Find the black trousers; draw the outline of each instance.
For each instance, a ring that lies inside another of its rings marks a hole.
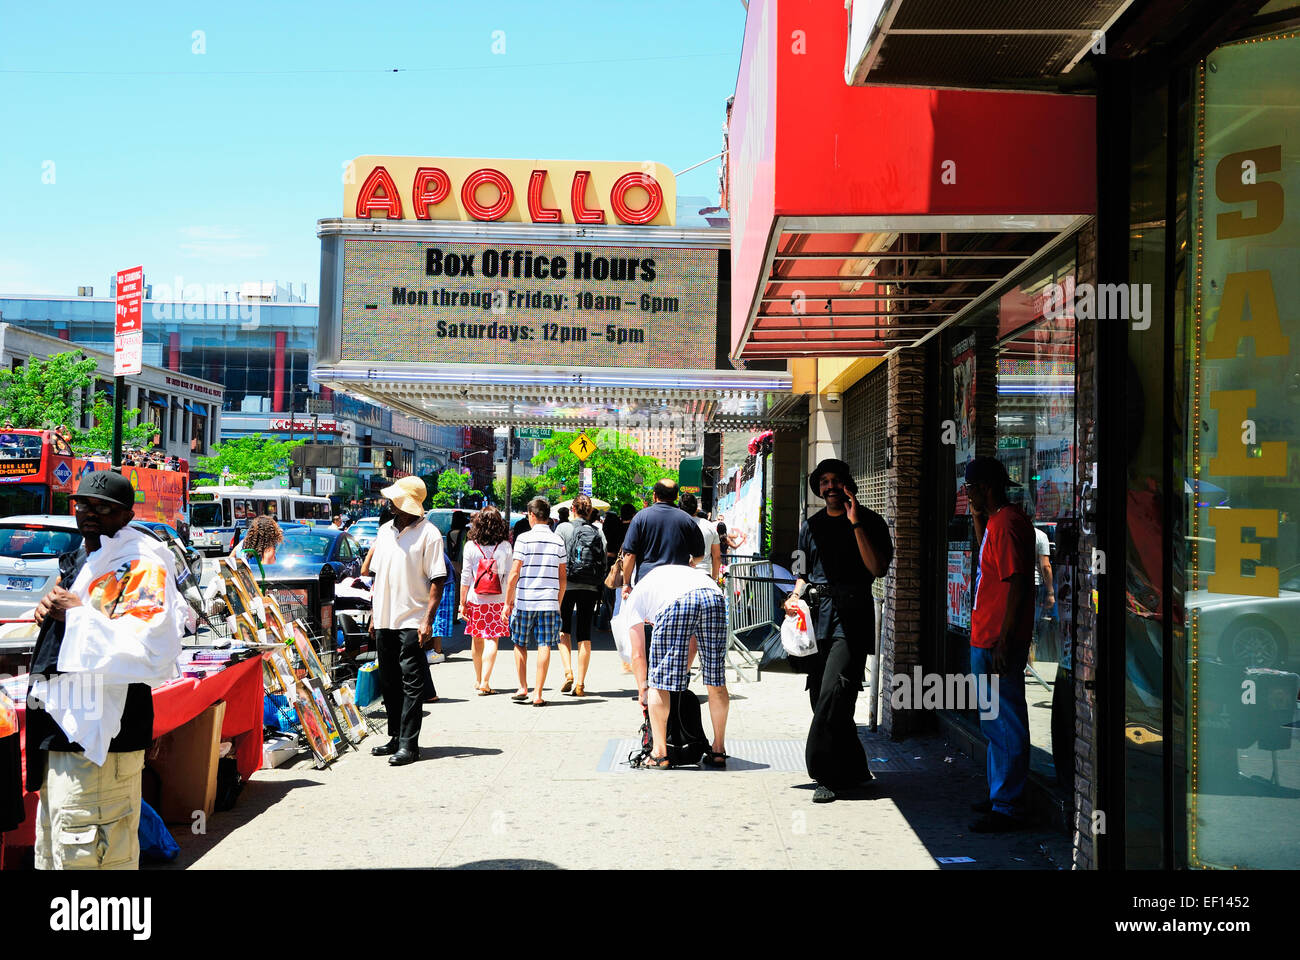
[[[852,787],[872,778],[863,745],[858,736],[854,715],[857,697],[862,687],[869,647],[861,641],[852,644],[844,638],[825,640],[818,637],[818,654],[808,658],[809,678],[807,684],[813,716],[806,742],[806,762],[809,776],[817,782],[832,789]]]
[[[574,591],[566,590],[561,606],[561,614],[564,632],[569,633],[571,645],[591,641],[592,617],[599,594],[593,591],[581,590]]]
[[[425,697],[425,687],[429,672],[426,656],[420,648],[417,629],[379,629],[375,631],[382,693],[387,716],[389,736],[398,739],[399,745],[418,752],[418,741],[422,719],[422,704]]]

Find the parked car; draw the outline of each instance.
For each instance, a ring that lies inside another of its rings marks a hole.
[[[378,518],[368,517],[356,521],[349,526],[346,532],[352,536],[362,549],[363,559],[365,552],[373,545],[379,526]]]
[[[1198,631],[1202,655],[1219,658],[1224,663],[1242,667],[1259,667],[1300,672],[1300,643],[1296,642],[1296,624],[1300,622],[1300,563],[1279,571],[1277,597],[1269,597],[1213,593],[1203,589],[1189,591],[1184,597],[1189,619],[1193,610],[1198,611]]]
[[[135,520],[132,524],[138,528],[144,528],[156,533],[164,534],[169,545],[180,550],[185,558],[186,565],[197,581],[201,575],[203,556],[185,541],[178,531],[166,523],[155,521],[145,521]]]
[[[302,528],[286,531],[284,541],[276,548],[276,563],[263,565],[267,581],[290,578],[298,578],[322,574],[328,569],[336,582],[348,577],[358,576],[365,553],[355,538],[346,532],[329,527],[315,527],[310,529]]]

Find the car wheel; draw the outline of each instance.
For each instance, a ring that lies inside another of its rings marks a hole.
[[[1220,646],[1222,659],[1229,663],[1243,667],[1280,668],[1284,660],[1286,649],[1285,639],[1280,629],[1270,621],[1261,617],[1251,616],[1233,621],[1225,631]]]

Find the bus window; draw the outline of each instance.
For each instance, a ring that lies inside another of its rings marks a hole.
[[[232,505],[230,500],[226,499],[222,501],[222,508],[224,516],[224,526],[230,527],[233,523],[232,516]]]
[[[53,513],[59,515],[68,515],[72,513],[70,498],[70,494],[66,492],[55,492],[53,496]]]
[[[274,501],[262,501],[262,506],[264,514],[274,518],[277,517],[278,509],[277,510],[278,504]]]
[[[236,522],[244,520],[246,517],[246,508],[245,501],[241,500],[233,500],[234,514],[234,519]]]

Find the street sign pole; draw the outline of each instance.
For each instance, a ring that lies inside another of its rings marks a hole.
[[[512,481],[513,448],[514,428],[509,426],[506,441],[506,462],[505,507],[504,512],[507,530],[511,529]]]
[[[112,462],[114,469],[120,472],[122,467],[123,419],[124,406],[125,376],[115,376],[112,445]]]

